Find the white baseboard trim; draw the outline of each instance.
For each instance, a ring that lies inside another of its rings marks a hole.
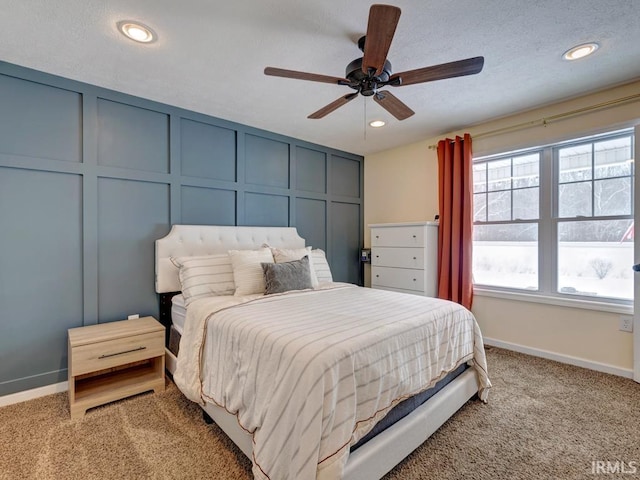
[[[49,395],[57,393],[68,391],[68,381],[57,383],[37,388],[3,396],[0,396],[0,407],[1,407],[18,403]]]
[[[539,357],[593,370],[618,376],[633,379],[633,370],[619,367],[608,364],[596,362],[572,356],[544,350],[490,338],[484,337],[484,344],[488,346],[493,346],[533,356]]]

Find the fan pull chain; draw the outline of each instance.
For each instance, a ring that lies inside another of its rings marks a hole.
[[[365,143],[366,141],[366,136],[367,132],[366,125],[367,115],[366,111],[367,103],[367,98],[365,97],[363,97],[364,103],[364,109],[363,128],[363,136]]]

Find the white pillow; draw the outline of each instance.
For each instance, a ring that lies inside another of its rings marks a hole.
[[[326,259],[325,253],[322,249],[311,250],[311,262],[316,276],[319,283],[328,282],[333,282],[332,274],[330,268]]]
[[[259,293],[264,294],[265,290],[265,284],[263,271],[261,263],[274,263],[273,256],[269,248],[263,248],[256,250],[230,250],[228,253],[231,259],[233,270],[233,275],[236,288],[234,295],[239,296]]]
[[[305,256],[309,256],[309,265],[312,288],[317,288],[319,282],[315,272],[311,258],[311,246],[303,248],[294,249],[270,248],[276,263],[282,263],[299,260]]]
[[[182,288],[182,293],[186,307],[195,299],[207,296],[216,295],[233,295],[235,288],[231,259],[227,253],[221,254],[203,256],[181,257],[172,257],[171,260],[179,269],[179,277]]]

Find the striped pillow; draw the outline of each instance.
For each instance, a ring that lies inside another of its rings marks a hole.
[[[265,285],[264,276],[261,263],[275,263],[270,248],[262,248],[257,250],[231,250],[228,252],[233,268],[233,276],[236,287],[235,294],[237,296],[253,294],[265,294]]]
[[[172,257],[171,260],[179,269],[179,276],[186,307],[194,300],[207,296],[218,295],[233,295],[235,290],[235,285],[231,260],[228,254],[220,254],[204,256],[178,257]]]
[[[311,251],[311,261],[313,265],[313,269],[319,283],[328,282],[333,282],[332,274],[328,263],[326,259],[325,252],[320,249],[316,249]]]

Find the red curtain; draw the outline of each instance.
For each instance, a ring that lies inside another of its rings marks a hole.
[[[439,141],[437,150],[439,170],[439,211],[440,215],[438,241],[438,297],[456,302],[470,309],[472,304],[473,296],[472,271],[472,231],[473,225],[472,196],[473,192],[472,179],[472,143],[470,134],[465,134],[464,138],[446,139]]]

